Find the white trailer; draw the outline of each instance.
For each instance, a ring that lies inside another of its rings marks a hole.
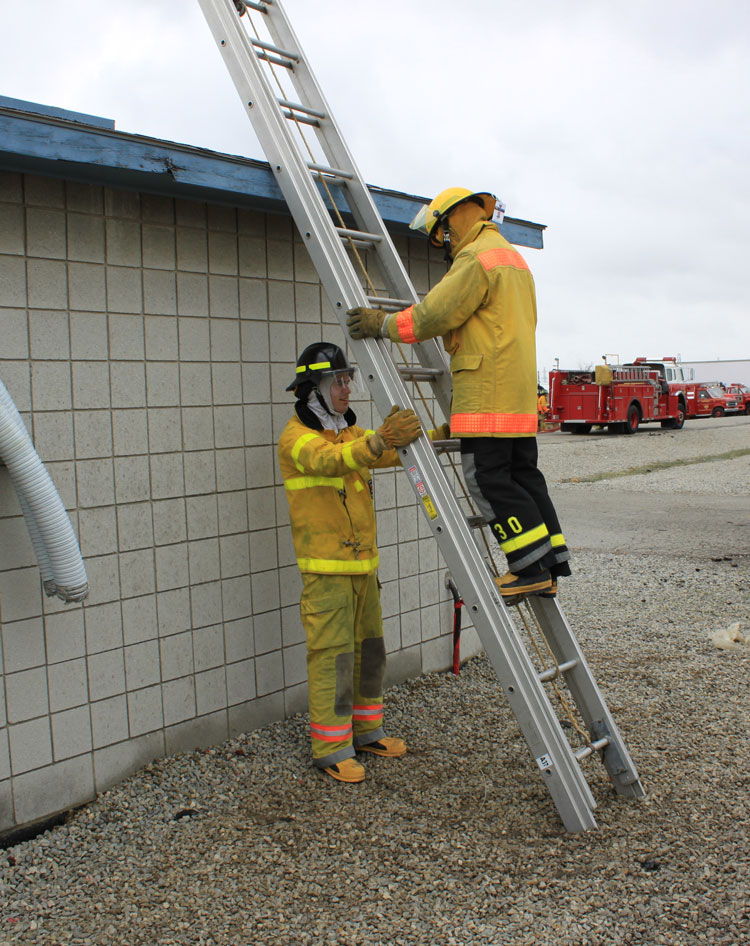
[[[683,361],[683,366],[694,368],[694,376],[697,381],[718,381],[724,383],[740,383],[750,387],[750,358],[745,359],[702,361]]]

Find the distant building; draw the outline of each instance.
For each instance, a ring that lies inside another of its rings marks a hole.
[[[702,361],[683,361],[683,365],[694,369],[694,376],[696,381],[719,381],[725,383],[740,383],[750,386],[750,358],[745,359]]]

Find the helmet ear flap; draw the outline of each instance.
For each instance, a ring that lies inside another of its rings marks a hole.
[[[312,381],[303,381],[294,388],[294,393],[296,398],[306,402],[315,386]]]

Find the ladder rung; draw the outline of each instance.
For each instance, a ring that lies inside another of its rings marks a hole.
[[[281,106],[285,108],[318,118],[326,118],[327,116],[324,112],[310,108],[301,104],[285,99],[279,98],[278,101]]]
[[[265,3],[255,2],[255,0],[242,0],[244,6],[265,14],[269,13],[267,7],[272,4],[273,0],[269,0]],[[244,15],[240,12],[240,16]]]
[[[433,446],[439,453],[449,453],[458,452],[460,449],[460,441],[457,439],[447,439],[443,440],[437,439],[432,441]]]
[[[605,748],[610,742],[610,738],[605,736],[574,752],[575,757],[579,762],[591,755],[595,751]]]
[[[317,127],[320,127],[320,123],[319,119],[305,116],[306,115],[301,115],[291,111],[286,111],[282,113],[284,117],[290,120],[293,120],[298,123],[306,124]]]
[[[381,242],[383,238],[378,234],[373,234],[365,232],[336,227],[336,232],[344,239],[353,239],[361,242],[365,244],[369,244]]]
[[[405,380],[434,380],[442,376],[443,372],[441,369],[435,369],[418,366],[398,366],[399,375]]]
[[[487,520],[483,516],[479,515],[466,516],[466,521],[470,528],[474,529],[483,527],[487,524]]]
[[[348,180],[353,179],[354,175],[352,171],[346,171],[314,163],[308,163],[308,168],[319,175],[328,175]]]
[[[257,48],[265,51],[274,53],[294,62],[299,62],[300,58],[298,53],[292,52],[255,38],[251,38],[252,45]]]
[[[371,296],[367,296],[368,303],[374,306],[379,307],[393,308],[395,310],[405,309],[414,304],[413,300],[405,300],[393,298]]]
[[[294,67],[293,62],[286,59],[282,59],[268,54],[264,52],[259,52],[256,54],[258,59],[267,61],[270,63],[278,65],[293,71]]]
[[[538,679],[542,682],[547,682],[557,677],[561,673],[563,673],[573,668],[578,665],[578,659],[572,659],[553,668],[550,668],[538,674]]]

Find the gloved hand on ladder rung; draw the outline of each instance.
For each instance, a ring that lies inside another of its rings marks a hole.
[[[382,423],[370,437],[368,442],[371,449],[378,455],[386,448],[392,448],[404,446],[416,440],[422,433],[422,425],[416,413],[410,409],[402,409],[395,404]]]
[[[383,310],[363,307],[356,307],[347,311],[347,326],[350,336],[354,339],[359,339],[371,337],[375,338],[380,337],[386,314]]]

